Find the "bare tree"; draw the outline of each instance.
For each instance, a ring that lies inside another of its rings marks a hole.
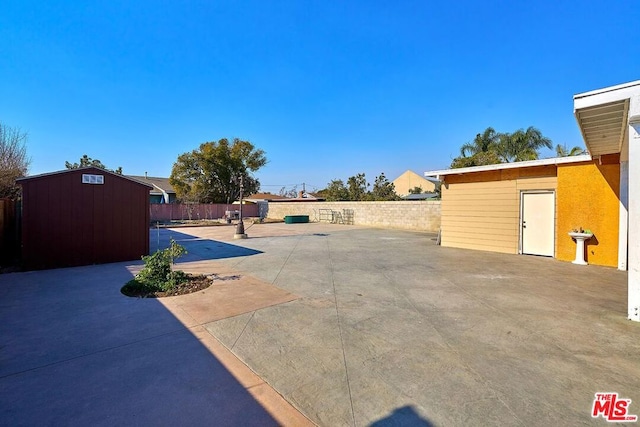
[[[279,195],[284,197],[291,198],[297,198],[298,194],[297,185],[294,185],[291,190],[287,190],[285,186],[282,187],[279,193]]]
[[[26,146],[27,134],[20,131],[20,129],[8,126],[0,121],[0,198],[9,198],[14,199],[18,197],[20,193],[20,189],[16,182],[17,179],[26,175],[31,161],[27,155]]]

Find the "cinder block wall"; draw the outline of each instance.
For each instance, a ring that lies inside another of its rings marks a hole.
[[[345,209],[352,209],[354,213],[353,218],[354,225],[388,228],[393,228],[436,232],[440,229],[441,215],[441,206],[440,201],[393,201],[389,202],[270,202],[268,205],[267,218],[274,219],[282,219],[288,215],[309,215],[310,222],[318,222],[320,218],[319,209],[329,209],[341,212]]]

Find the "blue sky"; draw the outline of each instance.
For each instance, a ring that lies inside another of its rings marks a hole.
[[[505,133],[534,125],[557,144],[583,145],[572,111],[574,94],[640,79],[640,9],[636,0],[515,2],[511,1],[193,1],[59,1],[3,0],[0,4],[0,121],[29,133],[27,149],[32,158],[31,175],[63,169],[65,160],[76,161],[85,153],[113,168],[122,166],[126,174],[168,176],[178,155],[197,148],[201,142],[236,137],[248,140],[265,151],[270,163],[256,173],[265,191],[278,192],[283,185],[322,189],[331,180],[364,172],[371,183],[382,171],[391,180],[408,169],[418,172],[447,168],[461,145],[489,126]]]

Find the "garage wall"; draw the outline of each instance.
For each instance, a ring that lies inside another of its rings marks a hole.
[[[519,238],[520,192],[530,190],[553,190],[557,188],[556,166],[544,166],[524,169],[510,169],[454,175],[447,175],[445,183],[442,187],[442,245],[453,247],[518,254]]]
[[[558,187],[557,206],[558,214],[556,238],[557,245],[556,258],[567,261],[575,259],[575,242],[566,234],[573,229],[581,227],[592,231],[595,236],[585,242],[586,250],[585,259],[591,264],[616,267],[618,263],[619,215],[620,174],[619,155],[610,155],[589,163],[573,165],[558,165]]]

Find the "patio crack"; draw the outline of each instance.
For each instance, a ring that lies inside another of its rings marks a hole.
[[[301,239],[301,237],[300,236],[297,240],[296,238],[295,244],[287,256],[287,257],[280,268],[276,276],[271,283],[271,284],[275,284],[277,280],[284,268],[288,263],[288,262],[291,257],[291,256],[295,251],[296,250]]]
[[[345,373],[350,406],[353,425],[356,426],[352,394],[351,389],[347,362],[344,341],[343,333],[341,324],[337,298],[337,294],[334,276],[334,269],[333,260],[331,254],[331,250],[328,239],[326,239],[327,245],[328,256],[330,267],[332,287],[333,287],[334,301],[339,334],[344,365],[345,369]]]
[[[253,311],[250,317],[247,321],[242,330],[229,349],[233,351],[237,343],[244,333],[247,327],[253,318],[254,318],[256,311]]]

